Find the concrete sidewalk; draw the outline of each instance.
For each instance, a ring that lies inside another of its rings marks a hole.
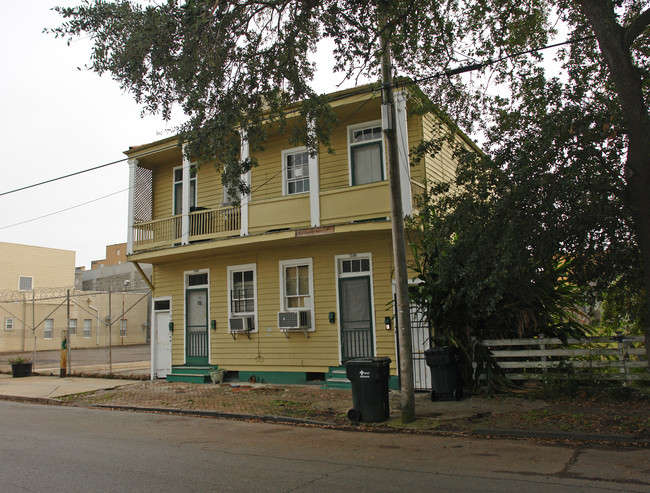
[[[15,378],[7,374],[0,374],[0,397],[11,399],[11,398],[45,400],[59,398],[64,396],[120,387],[135,384],[136,381],[113,379],[68,377],[62,378],[50,376],[35,376]]]

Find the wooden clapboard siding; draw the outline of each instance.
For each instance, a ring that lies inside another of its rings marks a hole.
[[[420,143],[423,137],[423,129],[422,118],[421,116],[412,114],[407,105],[407,121],[408,145],[409,151]],[[418,165],[413,165],[412,159],[409,159],[410,167],[410,174],[412,179],[420,183],[424,183],[425,177],[425,162],[423,158]]]
[[[366,97],[362,101],[336,108],[339,122],[331,137],[331,146],[334,153],[330,154],[322,147],[319,154],[320,182],[320,189],[324,191],[348,187],[350,182],[348,151],[348,126],[381,119],[380,102],[377,97],[366,103]]]
[[[153,202],[152,207],[152,215],[153,219],[160,219],[167,218],[173,215],[173,168],[182,164],[179,162],[167,162],[154,168],[152,180],[153,191],[152,198]]]
[[[201,165],[197,172],[197,206],[212,209],[221,207],[222,195],[221,170],[215,167],[215,162],[208,162]]]
[[[172,319],[174,323],[173,344],[173,364],[178,365],[184,363],[184,273],[196,269],[210,269],[210,318],[216,321],[216,330],[210,330],[210,363],[227,369],[246,371],[327,371],[327,367],[339,365],[339,342],[338,323],[330,324],[328,318],[329,312],[336,312],[338,322],[336,255],[372,253],[374,314],[377,355],[391,357],[394,361],[395,349],[394,331],[384,330],[384,317],[392,315],[392,265],[390,231],[347,234],[342,238],[337,235],[315,237],[300,244],[287,244],[249,253],[228,253],[155,266],[155,296],[172,296]],[[277,328],[277,313],[280,309],[280,261],[311,257],[313,266],[315,329],[307,339],[302,332],[292,332],[288,338]],[[228,331],[227,267],[255,263],[257,276],[258,331],[249,338],[244,334],[237,334],[235,341]]]

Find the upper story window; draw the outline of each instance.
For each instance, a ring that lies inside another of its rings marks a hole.
[[[19,290],[22,291],[29,291],[33,289],[33,277],[21,276],[19,278]]]
[[[371,122],[366,124],[356,125],[348,127],[349,151],[350,160],[351,180],[351,185],[358,185],[380,181],[384,180],[383,138],[380,122]]]
[[[284,189],[285,195],[290,195],[304,193],[310,191],[309,180],[309,155],[305,148],[286,150],[282,154],[284,174]]]
[[[183,171],[182,167],[174,168],[173,175],[174,180],[173,185],[173,214],[177,215],[182,213],[183,189]],[[197,170],[196,165],[191,165],[190,170],[190,207],[196,207],[197,203],[197,196],[196,192],[197,184]]]

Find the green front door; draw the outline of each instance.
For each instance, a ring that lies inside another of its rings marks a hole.
[[[208,290],[204,288],[198,289],[186,289],[186,363],[198,365],[208,364]]]
[[[371,308],[370,276],[353,277],[341,278],[339,282],[340,310],[341,348],[342,360],[345,361],[352,358],[373,356],[373,328]]]

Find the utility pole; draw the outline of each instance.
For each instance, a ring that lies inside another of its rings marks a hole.
[[[70,351],[71,345],[70,322],[70,291],[68,288],[67,293],[67,350],[66,348],[67,356],[67,374],[70,375],[72,374],[71,368],[71,364]]]
[[[109,280],[108,297],[108,328],[109,350],[109,375],[112,374],[112,322],[113,324],[112,317],[112,312],[111,289],[111,285]]]
[[[387,21],[385,12],[381,12],[380,18],[382,92],[382,127],[387,139],[389,179],[391,202],[391,220],[397,304],[396,309],[397,317],[400,364],[401,403],[402,423],[409,423],[415,420],[415,414],[410,314],[405,244],[404,219],[402,204],[397,142],[397,135],[395,127],[396,117],[393,90],[393,81],[390,38],[386,28]],[[386,0],[380,0],[380,3],[386,6]]]

